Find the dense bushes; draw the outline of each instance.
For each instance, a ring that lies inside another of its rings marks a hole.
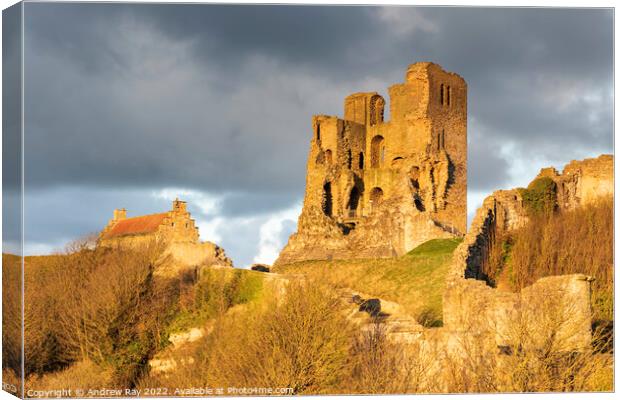
[[[78,361],[89,361],[105,370],[112,370],[112,383],[130,387],[145,369],[149,359],[165,341],[163,335],[166,322],[170,319],[178,294],[178,285],[171,281],[153,278],[156,260],[160,259],[161,252],[156,243],[136,250],[81,248],[62,256],[48,257],[29,261],[26,274],[25,345],[25,357],[26,375],[47,373],[59,370]]]
[[[530,216],[530,221],[522,228],[501,237],[496,237],[486,272],[493,279],[503,279],[514,290],[519,290],[545,276],[580,273],[594,277],[593,294],[594,316],[595,320],[613,320],[613,198],[606,198],[594,203],[568,211],[535,214]]]
[[[2,356],[3,382],[18,388],[22,387],[18,377],[21,376],[21,351],[22,347],[21,336],[21,289],[22,285],[21,270],[21,258],[13,255],[3,254],[2,257]]]
[[[546,177],[542,177],[536,179],[530,183],[526,189],[520,189],[520,191],[525,207],[532,216],[544,214],[548,214],[556,210],[557,206],[557,186],[553,179]]]
[[[191,271],[183,271],[181,279],[181,297],[175,318],[168,328],[168,332],[172,333],[188,329],[193,326],[199,325],[212,318],[220,316],[234,305],[245,304],[255,300],[262,294],[263,280],[259,273],[244,270],[227,268],[223,269],[204,268],[198,277]]]
[[[141,384],[146,387],[160,386],[175,387],[264,387],[293,388],[296,394],[334,392],[336,386],[344,377],[347,371],[347,363],[353,330],[343,311],[343,306],[333,292],[322,285],[290,284],[286,298],[279,302],[273,299],[262,307],[257,306],[245,312],[227,314],[218,319],[213,332],[196,345],[192,358],[198,360],[193,364],[183,366],[168,377],[154,376],[144,380]]]

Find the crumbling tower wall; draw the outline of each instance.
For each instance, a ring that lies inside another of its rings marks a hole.
[[[344,100],[344,119],[332,116],[318,115],[313,117],[313,131],[307,167],[306,191],[297,233],[292,236],[276,263],[285,263],[308,259],[368,257],[389,257],[404,254],[423,242],[433,238],[460,236],[466,231],[467,121],[467,85],[460,76],[445,71],[436,64],[425,62],[410,65],[405,76],[405,82],[390,86],[391,120],[384,120],[385,99],[376,92],[354,93]]]

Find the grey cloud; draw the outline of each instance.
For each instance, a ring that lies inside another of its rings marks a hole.
[[[26,4],[26,166],[28,187],[46,193],[67,186],[106,190],[144,190],[174,186],[214,193],[232,193],[220,211],[227,218],[256,215],[288,207],[303,196],[311,114],[342,114],[342,99],[349,93],[366,90],[386,91],[388,85],[401,81],[408,63],[428,59],[462,75],[469,82],[469,185],[472,190],[489,190],[515,182],[510,167],[528,158],[561,162],[598,152],[612,152],[612,54],[613,12],[609,9],[408,8],[354,7],[75,4],[30,3]],[[233,244],[246,260],[255,248],[256,232],[245,231],[247,244]],[[66,234],[83,228],[76,222]],[[509,155],[497,150],[511,148]],[[230,239],[236,235],[230,226]]]
[[[494,143],[483,139],[479,140],[476,138],[472,138],[470,143],[475,143],[475,145],[470,145],[468,153],[468,190],[478,191],[483,190],[491,191],[502,188],[510,179],[508,172],[509,163],[501,154],[501,148]]]
[[[265,214],[288,208],[292,206],[296,200],[301,201],[301,197],[291,202],[290,193],[284,192],[261,193],[236,192],[227,194],[220,210],[220,214],[227,217],[234,216],[244,217],[245,216]]]
[[[107,224],[115,208],[126,208],[129,217],[165,211],[171,209],[171,200],[161,193],[161,188],[117,189],[83,186],[60,186],[62,187],[25,190],[25,239],[29,249],[35,244],[47,243],[56,250],[62,250],[62,245],[83,236],[98,232]],[[211,225],[215,223],[215,218],[221,220],[215,233],[222,239],[218,242],[239,267],[250,264],[257,251],[260,225],[274,212],[291,207],[295,202],[289,204],[287,195],[244,193],[240,192],[220,194],[197,193],[198,197],[183,194],[183,190],[167,189],[172,197],[178,196],[182,199],[188,201],[188,210],[197,221]],[[205,196],[214,200],[217,205],[214,210],[204,210],[196,199]],[[21,237],[10,230],[4,229],[4,241],[18,242]],[[7,213],[5,221],[6,226],[17,226],[18,213]],[[17,198],[17,194],[6,191],[4,201],[5,205],[14,203]],[[281,234],[287,237],[293,232],[295,223],[285,221],[285,228]],[[206,232],[201,231],[202,240],[210,240]]]

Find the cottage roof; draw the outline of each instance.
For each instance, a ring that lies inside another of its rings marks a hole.
[[[147,215],[124,219],[119,221],[115,224],[104,234],[104,238],[110,238],[131,235],[141,235],[155,232],[169,214],[167,213],[155,214]]]

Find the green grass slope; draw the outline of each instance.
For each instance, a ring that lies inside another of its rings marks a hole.
[[[168,333],[174,333],[202,326],[207,320],[217,317],[233,306],[245,304],[256,304],[262,302],[270,288],[264,282],[265,277],[264,273],[249,270],[228,268],[215,269],[205,268],[196,283],[183,291],[180,302],[183,306],[176,314],[168,329]]]
[[[301,274],[316,277],[336,287],[344,287],[401,304],[407,312],[425,326],[437,326],[441,324],[442,306],[442,296],[446,276],[453,252],[460,242],[460,239],[435,239],[424,243],[405,255],[398,258],[386,259],[366,259],[319,261],[307,261],[279,266],[275,272],[286,274]]]

